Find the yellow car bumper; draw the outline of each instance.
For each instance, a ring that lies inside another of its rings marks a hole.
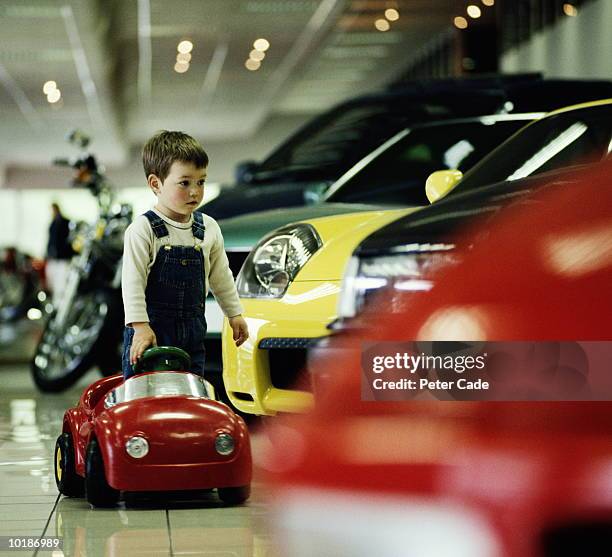
[[[245,310],[244,315],[249,327],[250,338],[238,349],[232,341],[232,332],[226,320],[223,330],[223,357],[224,367],[223,376],[226,390],[231,403],[242,412],[264,415],[273,415],[279,412],[306,412],[313,406],[313,397],[309,389],[309,377],[305,365],[306,349],[311,342],[329,334],[326,324],[335,318],[340,281],[310,281],[292,284],[290,293],[278,300],[241,299]]]

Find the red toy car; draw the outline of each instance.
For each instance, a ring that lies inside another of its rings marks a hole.
[[[189,372],[172,370],[189,369],[189,355],[182,350],[172,347],[157,347],[147,351],[138,363],[137,375],[124,381],[120,374],[96,381],[85,390],[77,406],[65,411],[62,433],[57,440],[55,450],[55,476],[59,491],[64,495],[78,497],[84,494],[93,506],[111,506],[117,503],[121,491],[137,492],[217,489],[221,501],[231,504],[241,503],[249,497],[252,472],[250,438],[245,422],[227,406],[211,397],[211,386],[202,378]]]
[[[381,296],[374,315],[363,314],[363,330],[346,339],[342,357],[318,362],[328,382],[323,384],[312,416],[288,417],[269,431],[274,449],[263,463],[275,486],[276,521],[285,555],[350,556],[547,557],[612,555],[612,401],[548,402],[362,401],[362,342],[366,340],[473,341],[497,340],[544,341],[560,340],[601,341],[602,351],[612,339],[612,190],[609,186],[612,165],[603,170],[586,174],[583,183],[533,198],[526,207],[506,210],[486,237],[455,267],[446,269],[427,296],[395,298],[393,303],[405,304],[403,311],[382,316],[381,305],[390,301]],[[555,368],[548,369],[543,380],[545,388],[554,382]],[[609,350],[599,363],[609,369]]]

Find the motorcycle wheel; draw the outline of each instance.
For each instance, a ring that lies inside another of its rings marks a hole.
[[[40,390],[46,392],[59,392],[71,386],[96,363],[98,354],[106,349],[108,336],[114,334],[117,327],[117,293],[107,289],[98,289],[81,293],[73,299],[63,324],[58,323],[57,313],[53,313],[47,322],[31,363],[31,369],[34,381]]]

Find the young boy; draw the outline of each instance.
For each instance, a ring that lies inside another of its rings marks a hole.
[[[124,378],[133,376],[133,366],[148,346],[163,345],[177,346],[187,351],[192,359],[192,372],[203,375],[205,354],[204,339],[207,327],[205,317],[205,301],[209,286],[229,321],[236,345],[240,346],[248,337],[248,331],[224,248],[222,236],[217,222],[209,216],[194,211],[202,201],[209,158],[200,143],[189,135],[174,131],[161,131],[147,141],[143,149],[143,164],[148,185],[158,199],[154,209],[136,218],[127,229],[125,234],[122,276],[122,291],[125,316],[124,348],[122,365]]]

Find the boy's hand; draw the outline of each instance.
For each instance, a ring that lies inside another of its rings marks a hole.
[[[233,331],[233,339],[237,347],[241,346],[248,338],[249,336],[247,323],[246,322],[242,315],[237,315],[229,318],[229,324]]]
[[[147,348],[151,346],[157,346],[156,336],[149,323],[143,322],[145,323],[132,323],[135,332],[130,350],[130,364],[134,365],[142,355]]]

